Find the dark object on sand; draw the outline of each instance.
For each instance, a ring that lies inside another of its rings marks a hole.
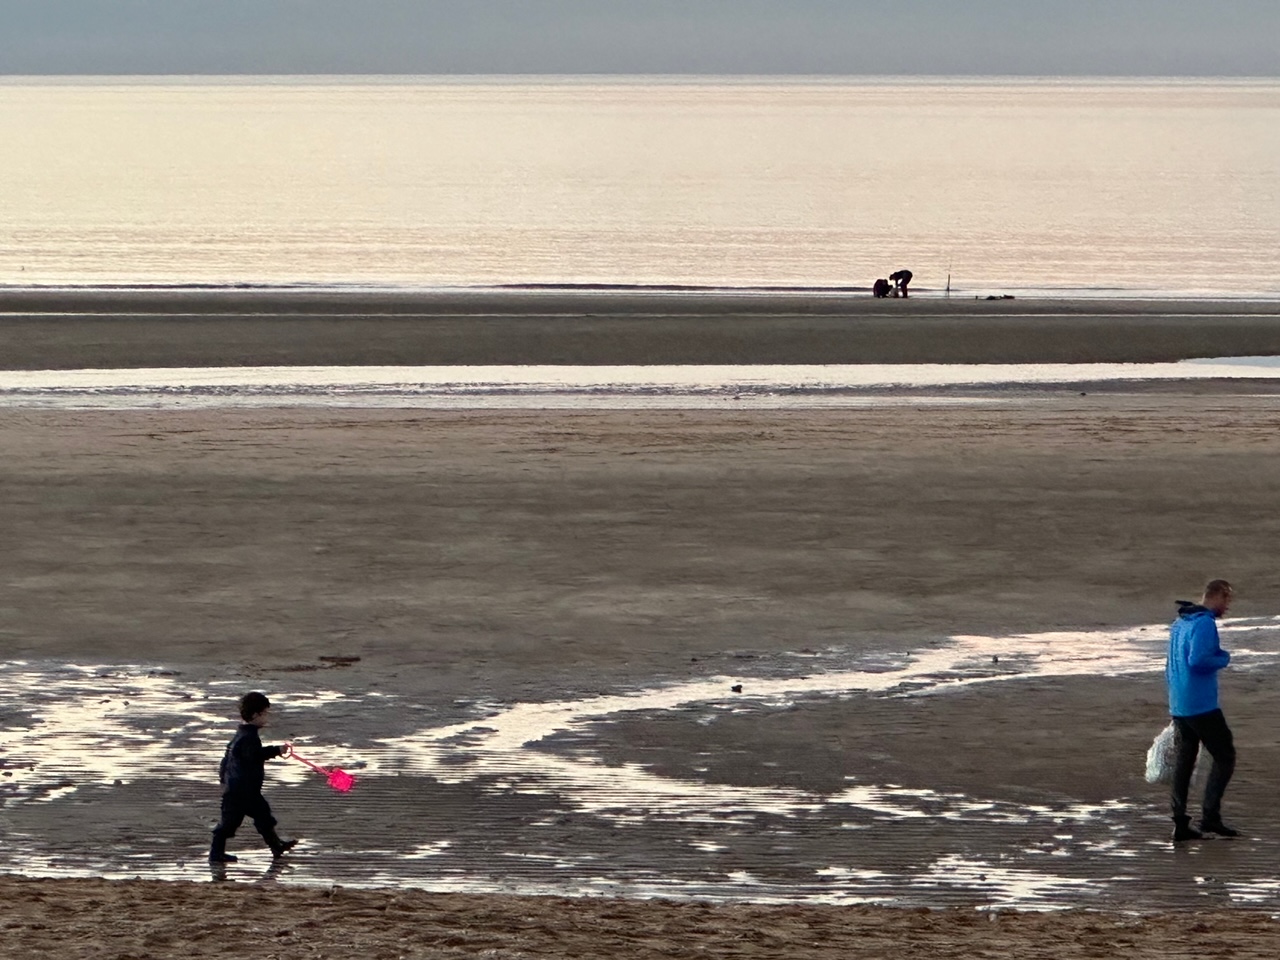
[[[905,298],[908,296],[908,285],[913,276],[912,272],[906,269],[902,269],[890,274],[889,278],[894,284],[895,296],[899,295]]]
[[[891,288],[889,281],[883,278],[876,280],[873,286],[873,293],[876,298],[887,298]]]
[[[989,301],[1006,300],[1011,300],[1015,299],[1014,295],[1004,294],[1006,295],[988,295],[985,299]]]
[[[362,657],[349,655],[321,655],[317,659],[333,666],[342,667],[349,666],[360,661]]]

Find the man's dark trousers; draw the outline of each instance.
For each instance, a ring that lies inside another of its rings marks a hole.
[[[1236,757],[1232,733],[1220,708],[1206,713],[1183,717],[1172,717],[1179,741],[1172,786],[1171,807],[1174,819],[1185,817],[1190,785],[1201,743],[1214,759],[1206,785],[1201,822],[1216,823],[1221,822],[1221,804],[1224,792],[1234,772]]]

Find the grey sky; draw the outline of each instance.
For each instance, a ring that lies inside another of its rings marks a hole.
[[[553,73],[1048,74],[1280,76],[1280,0],[479,0],[0,0],[0,74],[313,73]]]

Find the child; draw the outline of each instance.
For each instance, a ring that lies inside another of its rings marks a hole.
[[[240,714],[244,721],[230,742],[221,762],[219,779],[222,786],[221,818],[214,830],[209,856],[210,863],[236,862],[237,857],[226,853],[226,841],[233,837],[246,816],[252,818],[254,825],[272,851],[273,857],[277,858],[296,845],[297,840],[282,840],[275,832],[276,821],[262,792],[265,761],[289,754],[289,745],[262,746],[258,730],[269,723],[270,702],[264,694],[251,691],[239,701]]]

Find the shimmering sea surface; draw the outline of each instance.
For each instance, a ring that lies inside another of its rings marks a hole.
[[[251,78],[9,78],[0,81],[0,181],[6,189],[0,222],[0,286],[162,284],[443,287],[546,283],[864,288],[900,267],[913,269],[918,292],[1031,295],[1280,297],[1280,80],[829,78]]]

